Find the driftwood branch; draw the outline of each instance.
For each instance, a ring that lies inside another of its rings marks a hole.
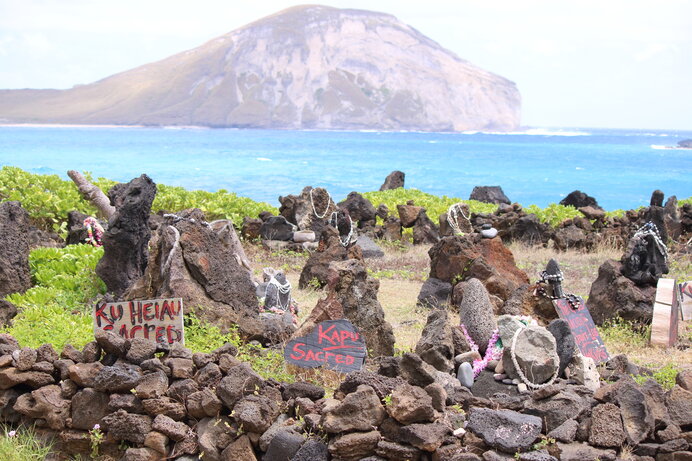
[[[96,186],[90,183],[80,172],[73,170],[69,170],[67,174],[77,186],[79,192],[84,199],[92,203],[97,209],[101,217],[107,220],[115,213],[115,208],[110,203],[110,201],[106,195]]]

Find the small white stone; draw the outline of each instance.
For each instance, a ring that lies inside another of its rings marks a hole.
[[[501,381],[507,378],[507,375],[502,373],[498,373],[493,375],[494,379],[498,381]]]
[[[459,428],[453,431],[453,435],[459,438],[463,438],[463,437],[466,432],[464,428]]]
[[[518,392],[524,394],[524,393],[528,393],[528,386],[524,383],[519,383],[517,386]]]
[[[515,379],[512,380],[512,384],[517,385],[521,384],[521,381],[520,380],[515,378]]]

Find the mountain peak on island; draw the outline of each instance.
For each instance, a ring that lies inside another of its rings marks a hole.
[[[481,130],[513,130],[519,125],[520,95],[513,82],[470,64],[391,15],[363,10],[343,9],[317,5],[303,5],[287,9],[244,26],[188,51],[108,77],[94,83],[65,90],[0,90],[0,121],[12,123],[52,123],[150,125],[197,125],[201,126],[294,129],[358,129],[448,131]]]

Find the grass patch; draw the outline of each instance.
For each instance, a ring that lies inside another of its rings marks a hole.
[[[51,445],[43,443],[37,436],[33,428],[23,426],[15,430],[7,426],[2,427],[3,437],[0,437],[0,459],[10,461],[43,461],[51,452]]]

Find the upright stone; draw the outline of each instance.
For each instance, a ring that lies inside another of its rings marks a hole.
[[[565,198],[560,201],[560,205],[567,206],[572,206],[578,208],[590,206],[597,209],[602,209],[598,204],[595,198],[590,196],[583,192],[578,190],[575,190],[567,195]]]
[[[156,194],[156,184],[145,174],[125,184],[118,184],[109,190],[109,198],[116,211],[109,221],[109,227],[103,237],[104,254],[96,268],[96,272],[105,283],[109,291],[119,297],[132,283],[143,275],[148,263],[148,245],[151,235],[149,224],[149,217],[152,203]]]
[[[562,319],[556,319],[551,322],[547,328],[554,337],[556,342],[558,356],[560,360],[559,371],[559,376],[562,376],[566,368],[572,360],[576,346],[575,338],[570,329],[568,322]]]
[[[29,264],[29,243],[28,239],[29,223],[29,214],[22,208],[21,203],[14,201],[0,203],[0,298],[12,293],[25,291],[31,287],[31,278]]]
[[[510,200],[504,193],[501,186],[475,186],[469,197],[470,200],[475,200],[487,203],[493,203],[498,204],[502,203],[507,204],[511,204]]]
[[[459,309],[461,322],[466,328],[469,335],[478,346],[481,354],[485,353],[488,342],[497,326],[495,319],[492,305],[489,298],[488,292],[485,287],[478,279],[472,278],[467,283],[464,289],[463,296]]]
[[[379,190],[381,191],[395,189],[404,187],[405,177],[405,173],[397,170],[390,173],[386,178]]]
[[[452,329],[448,321],[448,314],[446,309],[433,309],[428,316],[427,323],[416,346],[415,352],[425,361],[441,371],[448,373],[452,371],[454,364],[453,360],[454,354],[454,346]]]

